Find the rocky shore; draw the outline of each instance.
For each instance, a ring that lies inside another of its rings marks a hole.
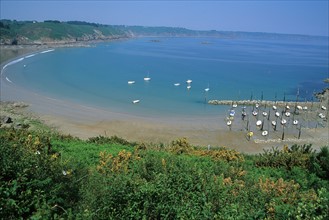
[[[28,106],[26,103],[20,102],[6,102],[0,101],[0,128],[5,128],[3,127],[9,128],[13,128],[17,129],[24,128],[33,128],[34,121],[37,119],[32,116],[32,115],[27,113],[25,110]]]

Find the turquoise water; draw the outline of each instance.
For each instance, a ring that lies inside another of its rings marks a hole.
[[[287,100],[294,100],[298,88],[302,99],[310,100],[313,92],[322,90],[325,86],[322,80],[328,77],[328,44],[327,37],[323,40],[294,41],[200,38],[157,38],[158,42],[154,42],[152,38],[138,38],[129,40],[101,43],[89,48],[72,48],[58,49],[26,58],[5,68],[5,75],[14,83],[50,97],[68,100],[91,106],[95,106],[117,112],[147,116],[206,116],[219,114],[227,112],[227,107],[206,105],[205,101],[211,99],[251,99],[257,99],[282,100],[285,94]],[[190,91],[185,86],[188,79],[193,80]],[[152,79],[148,83],[143,80],[147,75]],[[136,99],[140,100],[140,104],[131,104]],[[129,85],[128,80],[133,80],[136,84]],[[204,91],[209,85],[210,91]],[[180,86],[173,85],[180,82]]]

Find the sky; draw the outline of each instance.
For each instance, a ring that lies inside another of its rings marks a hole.
[[[196,30],[240,31],[279,33],[296,34],[329,36],[329,27],[328,20],[329,0],[279,0],[275,1],[267,0],[244,0],[240,1],[236,0],[224,1],[226,0],[198,1],[177,1],[173,0],[165,1],[156,0],[140,1],[122,1],[76,0],[70,1],[59,0],[55,1],[7,0],[0,0],[0,19],[23,20],[32,20],[41,21],[48,20],[71,21],[75,20],[82,21],[113,25],[132,25],[155,26],[181,27]]]

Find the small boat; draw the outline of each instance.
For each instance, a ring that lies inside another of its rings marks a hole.
[[[322,111],[323,110],[324,110],[328,109],[324,106],[321,106]]]
[[[298,105],[295,107],[299,110],[302,110],[303,109],[302,106]]]
[[[189,84],[192,83],[192,80],[189,79],[185,82]]]
[[[276,126],[276,121],[272,121],[271,124],[274,126]]]
[[[268,130],[267,132],[266,130],[262,132],[262,136],[267,136],[268,134]]]
[[[247,114],[244,110],[242,113],[242,116],[246,116]]]
[[[307,110],[308,108],[309,107],[305,106],[304,105],[303,110]]]
[[[275,116],[278,117],[280,117],[280,112],[275,112]]]
[[[234,117],[235,113],[235,110],[230,110],[229,116],[230,115],[232,117]]]
[[[174,86],[180,86],[180,83],[175,83]]]
[[[262,125],[262,121],[260,120],[259,119],[256,123],[257,126],[261,126]]]
[[[128,84],[134,84],[136,82],[134,81],[128,81]]]
[[[258,112],[256,111],[254,111],[252,112],[253,116],[257,116]]]
[[[326,118],[324,117],[326,116],[322,113],[319,113],[319,117],[322,119]]]
[[[291,108],[287,105],[285,108],[288,110]]]
[[[188,90],[192,88],[191,87],[189,84],[187,87]]]
[[[233,104],[232,107],[235,108],[239,105],[236,104]]]
[[[298,123],[298,120],[294,120],[293,123],[295,125],[299,124]]]
[[[272,109],[273,107],[273,110],[277,110],[277,106],[273,105]]]
[[[287,117],[288,117],[292,114],[290,112],[286,112],[285,115]]]
[[[265,118],[268,114],[267,112],[263,112],[262,114]]]
[[[282,119],[281,122],[282,125],[286,124],[288,122],[284,119]]]
[[[227,122],[227,126],[231,126],[232,125],[232,121],[230,120],[228,121]]]
[[[209,88],[206,88],[204,89],[206,93],[207,92],[211,89]]]
[[[144,81],[150,81],[151,79],[149,76],[149,72],[147,76],[148,77],[144,77]]]
[[[139,103],[141,101],[139,100],[133,100],[132,103],[135,104]]]
[[[258,103],[254,106],[257,108],[259,108],[259,104]]]

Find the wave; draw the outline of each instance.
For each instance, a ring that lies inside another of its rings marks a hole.
[[[18,59],[17,59],[10,62],[3,66],[2,70],[3,70],[9,66],[22,61],[26,58],[23,57]],[[2,76],[2,71],[1,74]]]
[[[6,76],[6,80],[11,83],[14,83],[7,77]]]
[[[51,50],[48,50],[40,52],[40,54],[46,53],[54,51],[54,49],[49,49]]]
[[[29,58],[34,56],[38,54],[36,53],[34,54],[28,55],[23,58]]]

